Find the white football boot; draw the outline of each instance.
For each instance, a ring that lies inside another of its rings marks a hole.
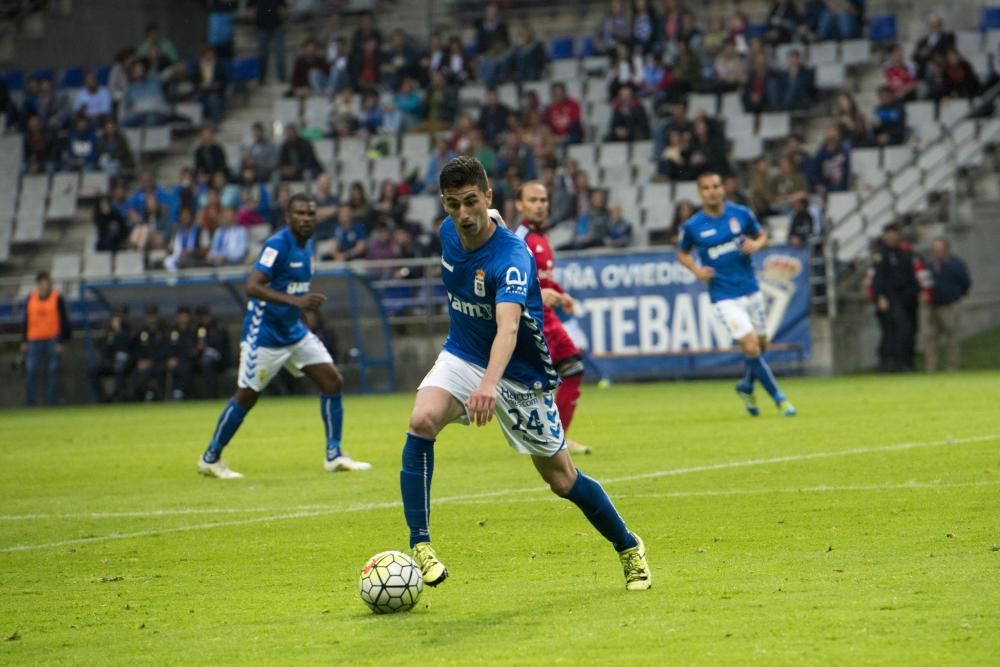
[[[208,463],[200,458],[197,467],[198,472],[203,475],[220,479],[239,479],[245,477],[241,473],[231,470],[226,462],[220,459],[214,463]]]
[[[371,469],[371,464],[366,462],[356,461],[343,454],[333,459],[325,461],[324,468],[327,472],[352,471],[366,471]]]

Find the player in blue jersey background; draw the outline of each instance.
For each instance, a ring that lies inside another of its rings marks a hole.
[[[434,587],[449,575],[431,546],[429,530],[430,495],[436,435],[450,422],[485,426],[495,415],[508,444],[517,452],[531,456],[535,467],[554,493],[573,502],[620,555],[628,590],[649,589],[652,580],[642,541],[629,530],[601,485],[576,469],[567,450],[553,390],[560,384],[544,338],[541,292],[534,259],[523,241],[490,214],[491,191],[483,165],[473,158],[459,157],[446,164],[439,177],[441,197],[448,218],[441,224],[442,278],[447,291],[450,320],[449,334],[437,361],[419,386],[402,455],[401,492],[413,556],[422,568],[425,582]]]
[[[301,321],[302,309],[317,310],[327,298],[322,294],[310,291],[313,249],[311,238],[315,228],[316,202],[309,196],[298,192],[289,199],[286,212],[287,226],[268,239],[248,276],[245,287],[249,302],[243,326],[237,390],[221,414],[208,447],[198,462],[197,471],[207,476],[223,479],[240,479],[243,475],[230,469],[220,456],[267,384],[284,368],[296,375],[307,375],[321,391],[321,411],[326,443],[326,470],[332,472],[344,470],[368,470],[371,464],[352,460],[341,449],[343,411],[341,395],[343,380],[324,344]]]
[[[754,382],[759,380],[784,416],[795,416],[796,410],[781,391],[763,355],[767,342],[765,302],[754,271],[751,256],[766,245],[768,237],[751,211],[746,207],[725,201],[725,195],[720,176],[712,171],[700,175],[697,182],[703,207],[682,225],[678,249],[678,260],[708,286],[709,294],[718,316],[724,323],[734,340],[738,341],[745,355],[746,368],[744,377],[735,387],[750,415],[758,416],[759,412],[753,392]],[[700,262],[696,263],[691,254],[696,249]]]

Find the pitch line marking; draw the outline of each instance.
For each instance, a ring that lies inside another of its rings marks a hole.
[[[608,484],[726,469],[874,453],[900,451],[923,447],[954,446],[986,442],[1000,439],[1000,433],[949,439],[903,443],[881,446],[775,457],[767,459],[754,459],[665,470],[636,475],[605,479],[601,483]],[[360,504],[346,507],[301,511],[271,516],[177,527],[87,537],[33,545],[17,545],[0,548],[0,553],[11,553],[92,543],[227,527],[232,527],[336,514],[402,507],[400,501]],[[445,497],[436,500],[436,504],[474,502],[499,497],[542,492],[545,488],[533,487]],[[689,492],[706,494],[712,492]]]

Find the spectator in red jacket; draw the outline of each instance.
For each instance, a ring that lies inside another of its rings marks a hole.
[[[565,85],[559,81],[550,86],[551,101],[544,111],[544,121],[552,132],[557,142],[561,144],[579,143],[582,139],[581,113],[579,103],[567,95]]]

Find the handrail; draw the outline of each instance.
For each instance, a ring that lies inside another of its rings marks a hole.
[[[860,216],[862,222],[861,233],[867,233],[871,222],[863,212],[864,207],[879,195],[885,193],[892,194],[891,185],[894,178],[906,170],[916,166],[920,172],[920,178],[907,192],[915,186],[924,182],[930,170],[921,168],[913,162],[908,162],[901,165],[896,170],[886,170],[884,182],[866,194],[858,197],[857,203],[842,216],[839,222],[828,219],[829,225],[828,244],[824,252],[834,252],[833,231],[849,219],[856,215]],[[986,103],[1000,96],[1000,82],[974,102],[970,102],[970,109],[968,113],[959,117],[950,125],[939,121],[942,132],[938,138],[921,148],[916,145],[907,144],[916,153],[918,149],[924,152],[949,142],[954,143],[954,128],[971,116]],[[984,98],[988,98],[984,103]]]

